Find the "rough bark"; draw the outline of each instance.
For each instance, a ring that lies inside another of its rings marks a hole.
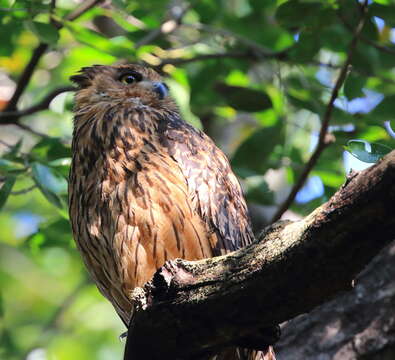
[[[395,237],[395,150],[374,166],[348,179],[345,185],[327,202],[301,221],[277,223],[265,231],[257,242],[245,248],[225,256],[194,262],[179,260],[169,262],[162,267],[145,287],[134,292],[135,312],[130,324],[125,354],[125,359],[201,359],[214,352],[231,345],[237,345],[249,338],[267,341],[265,329],[310,311],[342,291],[350,289],[352,280],[375,255]]]
[[[339,297],[318,307],[308,314],[301,315],[285,324],[282,329],[281,339],[275,347],[278,360],[293,360],[297,359],[312,360],[395,360],[395,242],[382,251],[358,276],[355,281],[355,288]]]

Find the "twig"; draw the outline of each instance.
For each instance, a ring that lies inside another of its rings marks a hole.
[[[0,114],[0,119],[1,123],[5,124],[10,123],[14,123],[18,121],[20,117],[32,114],[39,111],[47,109],[52,100],[58,95],[64,92],[73,91],[76,89],[71,86],[66,86],[55,89],[43,98],[40,102],[30,107],[23,110],[18,111],[2,112]]]
[[[19,80],[15,91],[13,95],[7,105],[4,111],[7,112],[16,110],[16,106],[22,94],[26,88],[39,61],[42,55],[44,54],[48,47],[48,44],[40,43],[33,52],[32,56],[29,62],[25,68]]]
[[[382,45],[381,45],[370,39],[362,35],[359,36],[360,41],[364,42],[369,45],[374,47],[375,48],[380,51],[391,55],[395,55],[395,49]],[[346,29],[350,31],[354,31],[353,27],[349,24],[343,15],[339,10],[337,13],[339,18],[342,22]]]
[[[37,186],[35,185],[33,185],[27,188],[16,191],[11,192],[10,194],[15,196],[22,195],[23,195],[30,192],[36,188]]]
[[[24,359],[26,359],[30,352],[36,348],[42,345],[43,340],[42,339],[42,335],[51,331],[51,333],[58,328],[58,324],[59,320],[63,315],[71,306],[75,301],[80,293],[86,286],[90,282],[86,279],[79,283],[71,293],[67,296],[56,310],[48,320],[41,330],[39,338],[35,342],[29,349],[25,351],[22,357]]]
[[[15,91],[13,95],[7,105],[4,111],[6,112],[15,111],[18,102],[21,96],[29,83],[35,69],[39,61],[48,48],[49,45],[45,43],[40,43],[33,52],[32,56],[29,62],[25,68],[19,80]],[[76,19],[80,16],[85,12],[103,0],[90,0],[84,2],[78,7],[73,11],[66,16],[64,20],[71,21]],[[63,26],[59,23],[58,27],[59,29]]]
[[[154,67],[160,69],[164,66],[169,64],[172,65],[181,65],[194,62],[214,59],[231,58],[254,58],[254,55],[247,52],[226,52],[228,53],[222,52],[224,53],[201,54],[188,58],[165,58],[161,59],[161,63],[158,66]]]
[[[242,52],[225,52],[209,54],[202,54],[198,55],[188,58],[169,58],[161,59],[161,63],[154,68],[160,69],[164,66],[168,64],[173,65],[181,65],[194,62],[214,59],[233,58],[243,58],[253,60],[259,60],[261,56],[257,56],[257,53],[251,49],[247,49],[246,51]],[[285,58],[285,53],[281,52],[275,53],[265,53],[264,57],[271,58],[275,58],[281,60]]]
[[[356,47],[357,42],[364,25],[366,19],[368,7],[367,8],[368,0],[365,0],[361,10],[362,10],[361,18],[354,32],[354,34],[349,46],[347,57],[340,71],[324,114],[318,139],[318,143],[314,151],[305,166],[301,174],[287,198],[279,208],[273,217],[272,222],[279,220],[286,210],[287,210],[294,200],[298,192],[304,184],[309,174],[316,164],[323,150],[333,141],[333,136],[328,135],[328,129],[332,114],[334,103],[338,96],[338,93],[346,78],[349,66]]]
[[[10,149],[11,149],[15,146],[8,143],[1,139],[0,140],[0,144],[1,144]]]
[[[288,51],[292,48],[292,46],[280,51],[276,52],[271,51],[265,48],[258,43],[254,41],[239,34],[233,32],[227,29],[218,28],[208,25],[200,23],[194,24],[184,24],[183,26],[207,32],[212,33],[226,37],[230,37],[236,40],[247,48],[249,56],[254,56],[259,59],[260,58],[275,58],[281,60],[286,59]]]
[[[65,18],[65,20],[69,21],[73,21],[75,20],[82,15],[87,11],[93,7],[101,2],[105,1],[103,0],[89,0],[81,2],[80,6],[79,6],[74,10],[68,14]]]
[[[27,125],[24,124],[19,122],[16,122],[11,124],[14,125],[24,130],[33,134],[34,135],[45,138],[51,138],[48,135],[33,129]]]
[[[13,150],[15,148],[16,144],[8,144],[10,143],[3,141],[5,140],[0,139],[0,144],[4,145],[5,146],[11,150]],[[19,153],[24,159],[25,157],[25,159],[29,157],[29,154],[25,153],[21,151],[18,151],[18,155]]]
[[[170,18],[163,21],[159,27],[153,30],[140,40],[135,43],[135,50],[145,45],[150,43],[159,37],[164,34],[168,34],[174,31],[181,23],[182,19],[186,13],[193,5],[191,2],[190,4],[186,5],[182,10],[177,13],[175,13],[170,10]]]

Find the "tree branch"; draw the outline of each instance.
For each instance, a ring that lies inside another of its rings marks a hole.
[[[275,58],[279,60],[283,60],[287,59],[287,53],[293,46],[287,48],[280,51],[274,52],[267,49],[260,44],[254,41],[239,34],[233,32],[227,29],[213,27],[209,25],[200,23],[193,24],[183,24],[184,27],[189,27],[193,29],[204,31],[212,34],[219,35],[232,38],[244,46],[247,50],[245,53],[246,57],[252,58],[258,60],[268,58]]]
[[[37,185],[34,185],[30,186],[26,188],[17,191],[13,191],[9,194],[16,196],[20,195],[24,195],[32,191],[37,188]]]
[[[176,4],[173,9],[169,11],[170,15],[168,19],[164,20],[159,27],[150,31],[147,35],[137,42],[135,44],[135,50],[145,45],[150,43],[162,35],[170,33],[174,31],[181,23],[183,18],[186,13],[194,4],[185,5],[183,9],[179,11],[178,9],[180,5]]]
[[[202,359],[226,347],[239,344],[242,339],[259,334],[260,330],[292,318],[299,314],[307,312],[342,291],[350,289],[353,278],[382,248],[395,238],[395,150],[377,164],[349,179],[331,199],[304,219],[297,222],[280,222],[266,229],[258,241],[245,248],[224,256],[192,262],[180,259],[166,263],[143,288],[136,288],[132,296],[136,307],[130,324],[124,359]]]
[[[18,101],[29,83],[35,69],[39,61],[48,48],[49,45],[45,43],[40,43],[33,52],[32,56],[29,62],[25,68],[21,76],[18,81],[16,89],[13,95],[5,108],[4,112],[12,112],[16,110]],[[64,20],[71,21],[76,19],[91,8],[104,0],[89,0],[85,1],[73,11],[66,16]],[[62,24],[58,24],[58,29],[62,28]],[[51,13],[53,13],[54,9],[51,5]]]
[[[29,115],[42,110],[48,109],[49,105],[54,98],[58,95],[64,92],[72,91],[76,90],[75,87],[70,86],[66,86],[55,89],[44,97],[40,102],[34,105],[23,110],[18,111],[0,112],[0,122],[3,124],[13,124],[18,122],[19,118],[23,116]]]
[[[93,7],[100,3],[104,1],[105,0],[87,0],[82,2],[81,2],[79,6],[65,17],[65,20],[69,21],[73,21],[80,17],[82,15]]]
[[[395,55],[395,48],[392,48],[379,44],[372,40],[362,35],[360,35],[359,40],[375,48],[380,51],[391,55]],[[351,32],[355,31],[354,30],[352,26],[348,23],[346,19],[340,11],[338,11],[337,14],[339,18],[345,27],[345,28]]]
[[[367,16],[368,5],[366,0],[363,5],[361,10],[362,12],[361,18],[354,32],[354,34],[349,46],[347,56],[332,90],[330,99],[327,105],[323,117],[317,145],[314,151],[311,155],[302,172],[287,198],[279,207],[272,220],[273,223],[278,220],[290,206],[293,202],[298,192],[304,184],[309,174],[316,164],[323,150],[334,141],[334,137],[328,134],[328,129],[331,118],[335,100],[337,99],[339,91],[345,81],[356,46]]]
[[[188,58],[167,58],[161,59],[161,64],[152,67],[160,71],[165,65],[181,65],[194,62],[215,59],[231,58],[242,59],[259,60],[263,57],[268,58],[273,58],[279,60],[285,60],[287,55],[286,51],[274,52],[268,52],[260,53],[262,52],[257,53],[256,49],[247,49],[246,51],[240,52],[226,52],[207,54],[201,54]]]
[[[4,111],[7,112],[14,111],[16,110],[16,106],[22,94],[26,88],[38,63],[42,56],[46,51],[49,45],[41,42],[34,50],[29,62],[25,68],[18,82],[14,93],[7,105]]]

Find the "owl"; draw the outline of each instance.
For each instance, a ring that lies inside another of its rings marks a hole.
[[[131,292],[151,279],[156,270],[168,260],[179,258],[194,260],[216,256],[233,251],[249,244],[254,239],[248,212],[239,182],[233,173],[228,160],[207,135],[183,121],[177,107],[160,75],[151,68],[134,64],[129,65],[85,67],[70,79],[79,86],[75,98],[72,162],[69,181],[69,207],[73,234],[88,271],[102,294],[111,302],[127,327],[132,311]],[[274,359],[271,347],[265,352],[234,348],[217,355],[216,359]]]

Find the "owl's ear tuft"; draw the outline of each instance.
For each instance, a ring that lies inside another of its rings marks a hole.
[[[91,82],[90,81],[89,77],[88,77],[84,74],[78,74],[70,77],[70,80],[76,84],[81,88],[84,88],[90,85]]]
[[[81,88],[83,88],[87,87],[91,84],[91,80],[102,70],[104,66],[100,65],[94,65],[87,67],[83,67],[79,72],[79,73],[70,77],[70,80],[75,83]]]

